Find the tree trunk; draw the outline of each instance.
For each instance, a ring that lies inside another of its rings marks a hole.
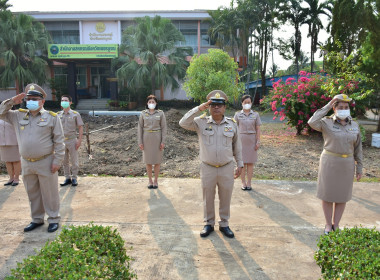
[[[155,96],[155,76],[153,73],[151,76],[151,85],[152,89],[150,90],[152,90],[151,94]]]

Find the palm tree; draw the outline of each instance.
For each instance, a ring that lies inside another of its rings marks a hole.
[[[210,37],[215,41],[217,46],[221,49],[228,52],[232,53],[233,57],[237,57],[237,50],[239,43],[238,33],[237,16],[237,12],[232,5],[228,8],[218,8],[218,10],[208,12],[211,17],[210,23],[210,27],[208,32]]]
[[[9,0],[0,0],[0,11],[4,11],[11,7],[12,7],[12,5],[7,3]]]
[[[297,70],[297,78],[298,76],[299,68],[298,64],[301,48],[301,43],[302,35],[300,29],[302,24],[306,23],[306,16],[307,16],[301,6],[301,2],[298,0],[286,0],[281,2],[279,6],[280,13],[278,18],[284,22],[289,21],[293,26],[295,31],[292,40],[291,44],[291,48],[295,57]]]
[[[50,38],[42,23],[36,21],[28,15],[22,14],[15,16],[9,11],[0,12],[0,87],[9,87],[14,81],[16,86],[16,92],[19,93],[23,86],[31,82],[36,82],[40,84],[45,83],[46,79],[47,53],[47,49]]]
[[[320,15],[326,15],[330,20],[331,16],[331,2],[327,2],[319,3],[319,0],[304,0],[309,6],[308,8],[304,8],[304,11],[307,16],[306,22],[309,28],[308,35],[311,39],[311,50],[310,54],[311,72],[313,72],[314,68],[314,54],[316,53],[318,44],[318,37],[320,30],[324,28],[324,27],[320,18]]]
[[[159,16],[153,18],[145,17],[136,19],[136,25],[131,26],[124,31],[122,43],[120,47],[121,56],[113,62],[113,66],[116,70],[117,77],[122,81],[126,81],[128,87],[132,89],[144,88],[149,83],[153,95],[156,89],[163,86],[171,85],[173,89],[179,87],[178,81],[184,78],[186,73],[186,69],[189,64],[185,57],[192,55],[192,47],[181,47],[177,46],[180,42],[185,43],[184,35],[173,25],[169,19],[164,19]]]

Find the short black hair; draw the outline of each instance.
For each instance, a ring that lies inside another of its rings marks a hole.
[[[72,97],[69,95],[62,95],[61,97],[61,101],[63,97],[64,97],[68,98],[71,103],[72,101]]]
[[[153,99],[156,103],[156,105],[155,109],[158,109],[158,101],[156,97],[157,96],[152,95],[148,95],[150,96],[147,96],[146,101],[146,109],[150,109],[148,108],[148,104],[147,104],[149,100]]]
[[[243,97],[242,95],[241,102],[241,103],[245,102],[243,101],[249,98],[253,104],[253,101],[252,96],[248,95],[244,95]]]

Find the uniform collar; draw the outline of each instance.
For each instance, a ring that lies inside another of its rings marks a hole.
[[[334,122],[336,122],[340,124],[341,124],[341,120],[338,118],[337,118],[335,114],[334,114],[332,118]],[[351,124],[352,120],[352,117],[350,116],[346,118],[346,122],[350,124]]]
[[[156,108],[152,114],[150,113],[149,109],[145,109],[144,111],[148,114],[150,114],[152,115],[158,112]]]
[[[72,114],[70,113],[72,112],[71,108],[67,111],[67,114]],[[66,113],[63,109],[62,112],[64,114],[66,114]]]
[[[254,113],[252,109],[250,109],[250,111],[248,115],[253,114]],[[244,110],[242,108],[241,113],[244,114],[245,114]]]
[[[208,117],[207,123],[213,123],[217,124],[213,119],[211,115],[209,116]],[[225,122],[227,122],[227,120],[225,116],[223,116],[223,118],[221,122],[219,123],[221,124]]]

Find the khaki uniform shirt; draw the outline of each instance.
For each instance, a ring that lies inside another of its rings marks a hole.
[[[0,146],[17,146],[18,144],[15,131],[13,125],[3,120],[0,120]]]
[[[205,114],[199,117],[196,117],[199,110],[197,106],[183,116],[179,123],[181,127],[190,130],[195,131],[198,133],[200,148],[200,158],[202,162],[214,166],[222,166],[230,162],[235,158],[238,167],[243,167],[241,142],[239,136],[236,123],[232,119],[224,117],[220,124],[217,124],[212,118],[212,116],[206,116]]]
[[[151,114],[150,114],[148,109],[142,111],[139,118],[138,129],[138,145],[143,144],[143,131],[157,131],[161,130],[161,143],[165,144],[167,129],[166,119],[163,111],[161,110],[156,110]]]
[[[69,140],[74,139],[77,137],[76,132],[77,127],[83,126],[84,124],[81,117],[79,113],[70,109],[67,113],[63,111],[58,112],[58,115],[61,120],[63,128],[65,139],[65,140]]]
[[[239,132],[245,134],[256,134],[256,126],[260,126],[261,124],[261,120],[258,113],[251,110],[250,111],[248,115],[245,114],[243,110],[240,111],[235,113],[235,114],[234,118],[237,123],[239,128]]]
[[[63,131],[61,122],[57,115],[42,108],[38,114],[34,116],[27,110],[23,109],[15,110],[10,110],[14,104],[11,98],[0,104],[0,118],[9,122],[14,126],[19,146],[20,155],[24,158],[39,158],[54,153],[53,165],[61,165],[64,157],[65,151]]]
[[[326,117],[325,116],[332,108],[331,106],[327,105],[321,109],[317,110],[309,120],[308,123],[312,128],[323,133],[322,134],[324,139],[324,149],[330,152],[340,154],[353,154],[356,164],[356,173],[361,174],[362,172],[362,145],[359,125],[350,118],[346,125],[341,125],[335,115]]]

